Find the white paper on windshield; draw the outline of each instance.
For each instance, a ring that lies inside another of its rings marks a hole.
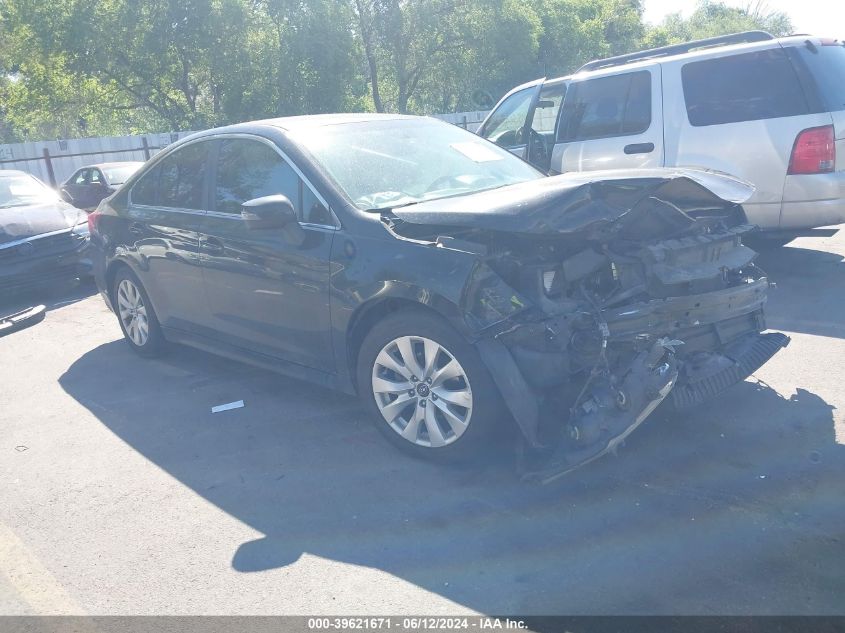
[[[483,144],[469,141],[450,144],[449,146],[467,157],[471,160],[478,163],[502,160],[502,156]]]

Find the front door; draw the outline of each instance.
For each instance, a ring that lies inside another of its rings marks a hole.
[[[330,371],[334,369],[329,312],[329,279],[331,246],[336,226],[325,203],[269,140],[240,136],[220,140],[217,151],[215,175],[211,190],[211,210],[202,222],[200,249],[207,302],[211,320],[220,340],[232,345],[306,366]],[[241,204],[252,199],[275,194],[286,195],[298,211],[300,222],[284,229],[249,229],[241,216]]]
[[[558,138],[552,154],[551,169],[553,173],[614,169],[662,167],[664,162],[661,72],[659,64],[651,64],[635,70],[612,70],[583,79],[573,79],[569,86],[564,100],[557,134]]]
[[[530,127],[527,123],[529,116],[532,112],[542,85],[542,79],[534,84],[510,94],[499,103],[494,110],[487,118],[478,132],[479,135],[504,148],[525,160],[528,158]]]

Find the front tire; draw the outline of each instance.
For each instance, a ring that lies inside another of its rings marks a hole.
[[[127,268],[121,268],[115,276],[112,295],[114,299],[114,305],[120,327],[129,346],[140,356],[150,358],[159,356],[164,352],[165,341],[157,318],[147,294],[137,277]]]
[[[498,392],[476,349],[439,317],[416,311],[405,310],[393,314],[376,324],[364,340],[358,354],[357,383],[360,396],[379,432],[398,448],[417,457],[467,463],[479,456],[499,427],[503,410]]]

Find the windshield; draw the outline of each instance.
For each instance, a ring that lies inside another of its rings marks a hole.
[[[0,208],[23,206],[32,204],[53,202],[57,200],[57,194],[32,176],[25,174],[4,175],[0,173]]]
[[[365,210],[379,210],[412,204],[423,201],[477,192],[540,178],[542,174],[515,156],[458,127],[432,120],[420,119],[374,121],[334,125],[297,131],[291,135],[307,149],[335,180],[349,199],[359,208]]]
[[[144,164],[139,162],[135,164],[120,166],[102,168],[107,182],[111,185],[118,185],[122,184]]]

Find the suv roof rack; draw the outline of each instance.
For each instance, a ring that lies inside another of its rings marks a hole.
[[[687,42],[607,58],[590,61],[578,69],[575,73],[591,70],[627,64],[635,61],[681,54],[700,48],[765,41],[774,39],[773,35],[765,31],[759,30],[748,31]]]

